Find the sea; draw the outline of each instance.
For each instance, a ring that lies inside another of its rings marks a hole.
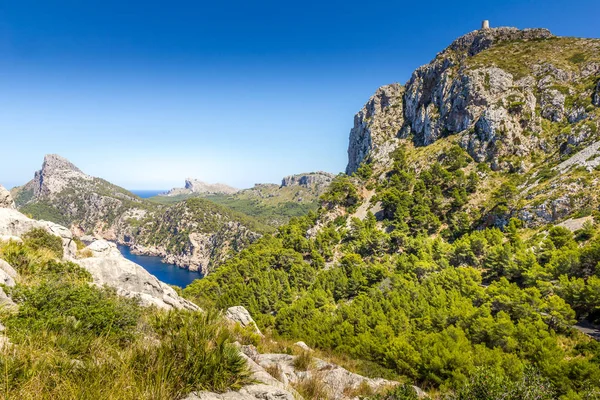
[[[156,196],[162,193],[164,193],[168,191],[169,190],[130,190],[132,194],[133,193],[141,198],[148,198]]]
[[[194,280],[203,278],[202,273],[182,268],[172,264],[163,263],[160,257],[136,255],[131,253],[129,246],[118,245],[118,248],[124,257],[138,264],[161,281],[168,284],[184,288],[194,281]]]

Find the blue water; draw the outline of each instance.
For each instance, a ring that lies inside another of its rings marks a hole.
[[[132,254],[128,246],[118,245],[118,248],[124,257],[138,264],[161,281],[166,283],[184,288],[196,279],[200,279],[204,276],[199,272],[190,271],[187,269],[181,268],[175,265],[163,263],[159,257],[149,256],[144,256]]]
[[[156,196],[159,194],[167,192],[167,190],[131,190],[131,194],[132,193],[142,198],[148,198]]]

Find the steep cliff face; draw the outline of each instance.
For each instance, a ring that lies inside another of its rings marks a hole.
[[[13,192],[20,210],[37,218],[56,222],[70,227],[77,236],[91,235],[131,246],[136,253],[156,255],[181,267],[189,268],[207,273],[230,254],[230,249],[240,249],[258,238],[263,230],[261,226],[250,218],[205,201],[168,205],[161,205],[144,200],[126,190],[101,179],[87,175],[66,159],[56,155],[46,155],[41,170],[36,172],[33,180]]]
[[[555,37],[546,29],[497,28],[474,31],[456,40],[431,62],[417,69],[402,90],[399,85],[385,86],[379,89],[355,118],[355,123],[350,135],[348,173],[354,172],[363,160],[385,161],[396,138],[410,139],[418,146],[427,146],[446,136],[456,135],[461,146],[478,162],[488,162],[496,170],[527,170],[532,164],[523,158],[539,150],[550,155],[561,139],[579,144],[589,139],[593,130],[587,122],[592,121],[598,126],[594,108],[598,102],[598,76],[600,72],[600,40]],[[558,138],[552,132],[557,126],[571,131],[567,138]],[[390,116],[382,127],[381,116]]]
[[[403,101],[404,87],[398,84],[392,84],[379,88],[354,118],[354,126],[351,131],[349,140],[347,174],[355,172],[363,161],[370,160],[380,163],[384,163],[389,159],[389,153],[395,149],[396,139],[404,123],[403,110]]]

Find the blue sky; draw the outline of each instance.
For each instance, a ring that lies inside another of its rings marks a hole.
[[[68,158],[86,172],[131,189],[160,189],[181,186],[187,176],[246,188],[257,182],[278,182],[283,175],[318,170],[337,172],[345,170],[348,134],[353,122],[353,117],[379,85],[406,81],[413,69],[427,62],[459,35],[478,28],[482,19],[490,19],[492,26],[547,27],[560,36],[600,37],[600,1],[473,1],[453,2],[432,0],[428,2],[375,1],[151,1],[7,0],[0,3],[0,183],[9,187],[27,182],[39,168],[45,153],[58,153]]]

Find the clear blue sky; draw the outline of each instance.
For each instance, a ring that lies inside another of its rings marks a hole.
[[[575,1],[396,1],[198,1],[108,0],[100,1],[10,0],[0,2],[0,183],[9,187],[27,182],[40,166],[45,153],[57,153],[67,157],[87,173],[102,177],[130,189],[160,189],[180,186],[187,175],[211,182],[222,182],[245,188],[256,182],[277,182],[284,175],[315,170],[344,171],[348,136],[355,114],[379,85],[406,81],[414,68],[427,62],[459,35],[478,28],[482,19],[490,19],[492,26],[547,27],[558,35],[600,37],[599,0]]]

